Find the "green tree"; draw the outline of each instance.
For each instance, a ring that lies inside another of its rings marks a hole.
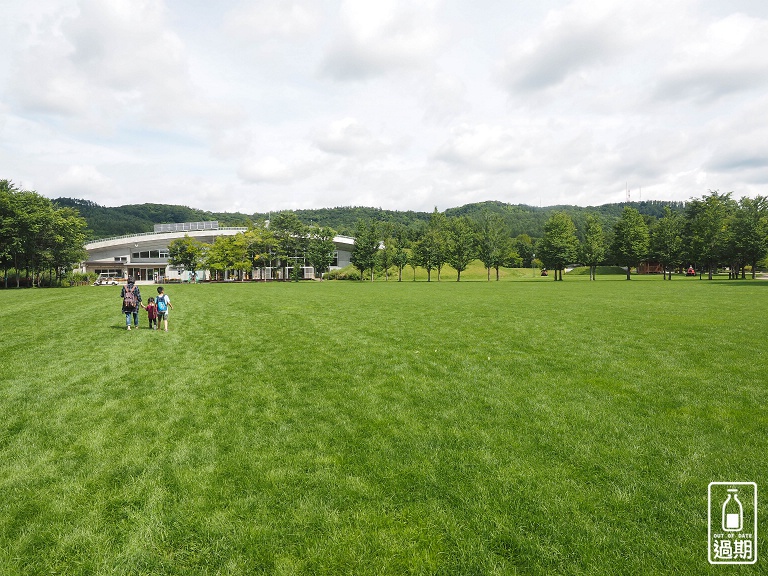
[[[394,225],[390,222],[385,222],[379,226],[379,234],[382,244],[377,253],[378,264],[380,268],[384,273],[385,281],[388,281],[389,269],[393,265],[394,251],[395,250],[393,237],[394,231]]]
[[[684,238],[688,254],[698,265],[707,267],[708,277],[711,281],[715,269],[726,255],[729,241],[728,218],[734,207],[734,203],[731,197],[731,193],[721,194],[717,191],[711,191],[701,199],[693,199],[686,205],[686,224],[684,230]]]
[[[500,267],[518,268],[518,267],[522,266],[523,261],[516,249],[514,239],[505,236],[500,258],[494,261],[494,267],[496,274],[496,281],[500,281]]]
[[[734,239],[735,249],[742,263],[751,265],[753,280],[755,276],[755,272],[758,262],[768,254],[768,198],[761,196],[757,196],[753,199],[742,196],[732,222],[732,235]],[[744,277],[744,270],[742,266],[742,277]]]
[[[428,224],[428,231],[430,234],[430,242],[432,249],[432,259],[438,274],[437,278],[439,283],[441,279],[441,273],[443,266],[448,262],[448,228],[446,216],[438,211],[436,206],[430,217]]]
[[[409,263],[410,257],[405,240],[396,237],[394,240],[394,246],[392,259],[393,265],[397,267],[398,273],[398,282],[402,282],[402,271]]]
[[[252,267],[261,270],[260,276],[265,282],[267,279],[266,268],[271,268],[275,265],[274,244],[275,244],[272,232],[265,225],[253,224],[249,228],[244,234],[248,259],[252,263]]]
[[[84,243],[86,236],[86,223],[74,208],[55,206],[52,202],[33,191],[21,190],[8,180],[0,180],[0,261],[4,274],[4,284],[7,288],[9,270],[13,269],[16,276],[16,286],[20,287],[21,271],[25,271],[25,277],[31,279],[32,285],[41,286],[47,271],[49,284],[60,283],[63,276],[85,257]]]
[[[554,270],[554,281],[562,280],[562,271],[569,262],[573,262],[578,254],[579,243],[576,234],[576,227],[568,214],[561,211],[553,213],[544,225],[544,233],[538,244],[537,255],[549,269]]]
[[[663,266],[664,278],[672,279],[672,273],[676,267],[683,263],[683,219],[679,213],[670,211],[669,207],[665,206],[664,216],[658,220],[651,231],[650,240],[650,251],[653,257]]]
[[[322,275],[324,272],[328,271],[334,259],[334,255],[336,248],[334,243],[335,231],[328,227],[317,227],[310,229],[309,242],[307,255],[309,262],[313,267],[316,274]]]
[[[520,265],[527,268],[532,266],[532,261],[534,254],[534,243],[532,238],[527,234],[519,234],[514,240],[514,249],[518,254],[522,261]]]
[[[638,265],[649,254],[650,239],[648,227],[639,211],[631,207],[625,207],[620,218],[614,226],[614,238],[611,248],[612,253],[616,261],[627,268],[627,280],[631,280],[631,268]]]
[[[366,271],[370,269],[370,277],[372,282],[374,279],[374,272],[380,243],[378,231],[376,223],[371,220],[359,220],[355,229],[355,239],[352,253],[350,258],[351,262],[360,272],[362,281]]]
[[[596,267],[605,259],[606,253],[606,243],[601,221],[595,216],[590,214],[586,216],[585,224],[584,241],[581,245],[580,256],[583,264],[589,267],[591,281],[596,280]]]
[[[412,262],[426,270],[428,275],[428,282],[431,282],[431,272],[438,267],[438,263],[444,258],[444,249],[442,244],[443,240],[439,235],[438,231],[429,227],[413,246]]]
[[[206,253],[204,264],[205,268],[211,271],[216,278],[222,278],[226,279],[229,270],[232,270],[234,266],[234,260],[231,255],[232,251],[231,247],[232,237],[228,236],[217,236],[214,241],[209,247]]]
[[[67,207],[58,209],[54,212],[55,220],[54,224],[56,232],[55,241],[51,248],[51,263],[56,275],[57,283],[60,284],[65,275],[72,271],[76,265],[88,256],[84,246],[87,234],[87,225],[85,219],[81,217],[76,210]]]
[[[466,216],[449,218],[447,224],[447,261],[457,272],[457,281],[460,281],[461,274],[475,257],[476,252],[475,245],[475,232],[471,221]]]
[[[276,214],[270,222],[269,228],[273,235],[274,241],[275,256],[280,261],[283,271],[283,278],[287,279],[289,266],[297,267],[303,264],[308,246],[308,237],[306,227],[294,212],[287,211]]]
[[[495,267],[505,259],[505,252],[508,252],[508,243],[509,239],[506,232],[506,226],[502,217],[498,214],[484,210],[481,214],[476,233],[476,246],[477,250],[476,255],[483,263],[487,272],[487,280],[490,281],[490,277],[491,269]]]
[[[407,265],[411,267],[412,271],[412,279],[415,283],[416,279],[416,270],[419,266],[418,259],[416,255],[416,251],[415,248],[416,244],[414,243],[409,254]]]
[[[170,242],[168,247],[169,253],[169,264],[180,269],[185,269],[193,273],[200,269],[205,259],[206,245],[202,242],[185,234],[184,238],[179,238]]]
[[[229,249],[229,256],[231,263],[231,267],[235,272],[239,281],[245,281],[248,274],[252,272],[253,268],[253,260],[249,252],[249,244],[248,239],[245,233],[240,232],[230,238]]]
[[[13,224],[12,194],[16,191],[16,187],[8,180],[0,180],[0,265],[3,269],[4,287],[8,288],[8,273],[13,264],[13,255],[15,251],[14,243],[18,241]]]

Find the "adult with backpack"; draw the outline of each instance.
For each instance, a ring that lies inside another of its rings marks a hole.
[[[133,320],[134,326],[137,330],[139,326],[139,308],[142,301],[139,288],[135,284],[133,279],[129,275],[127,285],[123,287],[121,291],[122,305],[122,310],[126,318],[126,326],[127,330],[131,329],[130,323],[131,315],[133,315]]]

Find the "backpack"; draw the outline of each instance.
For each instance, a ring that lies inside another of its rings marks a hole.
[[[123,304],[123,308],[128,309],[134,309],[137,305],[137,301],[136,296],[134,292],[135,286],[129,289],[125,289],[124,294]]]
[[[157,298],[156,303],[157,308],[158,312],[163,313],[167,311],[167,306],[165,298],[166,298],[165,295],[164,295]]]

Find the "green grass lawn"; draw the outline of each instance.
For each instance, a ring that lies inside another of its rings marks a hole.
[[[168,333],[147,330],[125,331],[118,287],[0,291],[0,574],[479,574],[676,574],[768,574],[766,558],[736,571],[707,563],[707,485],[713,481],[754,481],[762,491],[768,476],[767,282],[755,281],[601,277],[594,283],[579,275],[558,283],[527,271],[507,273],[502,282],[461,281],[446,275],[443,282],[326,282],[168,286],[173,305]],[[768,532],[768,513],[761,514],[758,532],[759,556],[768,553],[760,538]],[[144,299],[155,290],[142,286]]]

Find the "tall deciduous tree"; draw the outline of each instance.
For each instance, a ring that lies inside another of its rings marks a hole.
[[[393,251],[392,256],[392,264],[398,268],[398,282],[402,282],[402,270],[409,264],[410,256],[408,249],[409,243],[407,236],[407,231],[404,226],[400,225],[395,228],[392,240]]]
[[[233,256],[232,237],[228,236],[217,236],[214,241],[207,249],[203,266],[207,269],[214,273],[217,278],[221,276],[225,278],[230,270],[234,270],[235,260]]]
[[[380,244],[378,230],[376,223],[371,220],[359,220],[356,225],[354,246],[351,256],[351,263],[361,272],[361,281],[364,277],[365,271],[369,270],[371,281],[373,281],[378,249]]]
[[[68,207],[55,209],[53,226],[54,226],[53,242],[50,247],[49,253],[51,270],[51,276],[55,273],[56,283],[60,285],[63,278],[78,263],[82,261],[88,256],[84,247],[87,224],[77,211]]]
[[[393,264],[395,245],[393,236],[394,234],[394,225],[390,222],[385,222],[379,225],[379,234],[382,244],[377,253],[378,264],[380,268],[384,273],[385,281],[388,281],[389,269]]]
[[[474,228],[472,222],[465,216],[448,218],[447,233],[447,261],[457,272],[457,281],[460,281],[461,274],[475,257],[476,253],[475,236]]]
[[[521,234],[515,237],[513,244],[514,248],[522,260],[521,265],[524,267],[531,267],[534,254],[534,244],[532,238],[527,234]]]
[[[514,268],[522,266],[523,261],[516,249],[516,244],[512,238],[505,236],[503,239],[502,249],[500,253],[500,257],[494,260],[493,267],[495,269],[496,281],[500,281],[500,266]]]
[[[266,269],[272,267],[275,263],[275,241],[272,233],[270,229],[263,225],[252,225],[244,234],[246,241],[246,249],[249,259],[252,263],[252,267],[259,269],[261,278],[266,282],[267,278]]]
[[[446,216],[438,211],[436,206],[433,212],[430,216],[428,227],[428,231],[431,237],[431,242],[433,250],[432,254],[434,265],[438,273],[438,281],[441,281],[441,273],[443,266],[448,262],[448,229]]]
[[[168,247],[169,255],[169,264],[178,268],[183,268],[194,273],[201,267],[204,261],[206,248],[207,245],[194,238],[192,238],[185,234],[183,238],[176,239],[170,242]]]
[[[757,262],[768,254],[768,198],[761,196],[757,196],[753,199],[744,196],[740,201],[732,222],[732,235],[734,239],[735,249],[743,263],[751,265],[752,271],[752,278],[754,279]],[[742,277],[744,276],[742,267]]]
[[[631,280],[631,268],[637,265],[649,255],[650,239],[648,228],[641,214],[635,208],[625,207],[620,218],[614,226],[614,238],[611,248],[614,259],[620,264],[627,267],[627,280]]]
[[[595,216],[591,215],[587,215],[585,223],[584,240],[581,246],[580,253],[580,257],[584,265],[589,267],[590,281],[596,280],[596,269],[599,264],[604,261],[606,254],[606,243],[601,221]]]
[[[727,219],[734,206],[731,193],[721,194],[717,191],[711,191],[701,199],[691,200],[686,207],[686,223],[684,231],[687,251],[696,262],[706,267],[708,271],[708,278],[712,280],[712,275],[718,264],[725,257],[729,238]]]
[[[555,271],[555,280],[562,280],[562,271],[567,263],[574,261],[578,254],[579,243],[576,234],[576,228],[568,213],[558,211],[552,214],[544,226],[544,234],[538,245],[537,254],[547,267]]]
[[[416,242],[413,248],[412,262],[418,266],[424,268],[427,272],[429,283],[431,280],[431,273],[436,267],[443,257],[443,252],[442,239],[435,230],[428,228],[421,237]]]
[[[244,281],[248,273],[252,272],[253,268],[253,260],[250,255],[249,250],[249,243],[245,233],[238,233],[230,238],[230,242],[229,246],[232,263],[232,268],[236,273],[239,280]]]
[[[506,232],[506,226],[503,218],[499,215],[486,210],[481,214],[477,230],[477,256],[483,263],[487,272],[487,280],[490,281],[490,270],[504,259],[509,239]]]
[[[307,255],[309,261],[316,273],[321,275],[328,270],[333,262],[336,248],[334,243],[335,231],[327,226],[320,228],[314,228],[310,230],[309,239],[309,245]]]
[[[289,266],[295,268],[300,267],[305,258],[308,245],[308,238],[306,227],[295,213],[289,211],[279,213],[273,217],[268,226],[274,237],[274,245],[276,256],[281,262],[283,270],[283,279],[287,279]]]
[[[683,262],[683,220],[679,213],[673,212],[666,205],[664,216],[658,220],[651,231],[650,240],[650,254],[662,264],[664,278],[672,279],[672,271]]]

